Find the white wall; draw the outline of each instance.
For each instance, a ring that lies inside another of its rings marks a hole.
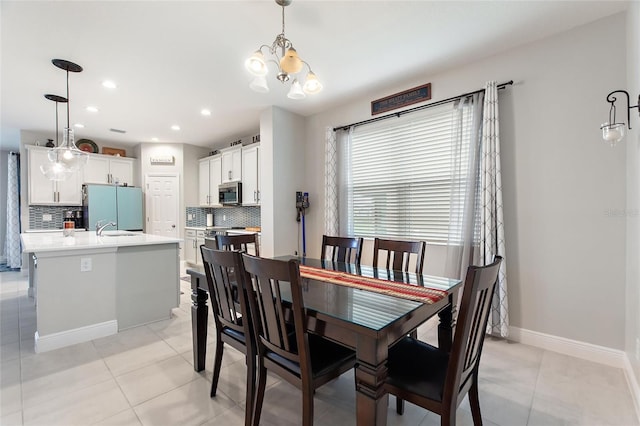
[[[261,212],[261,255],[266,257],[293,254],[298,248],[298,239],[299,225],[296,221],[295,196],[296,191],[307,191],[304,187],[305,178],[304,133],[304,118],[298,115],[276,107],[270,107],[261,114],[260,123],[260,135],[261,139],[260,150]]]
[[[633,367],[637,380],[640,380],[640,364],[636,347],[636,342],[640,337],[640,190],[640,115],[638,109],[631,109],[631,130],[619,149],[626,150],[627,166],[627,207],[626,211],[627,235],[626,246],[627,250],[626,317],[626,334],[625,349]],[[629,92],[631,105],[637,105],[640,92],[640,2],[631,2],[627,14],[627,86],[611,87],[611,90],[625,89]]]
[[[625,149],[611,149],[602,142],[598,126],[607,119],[608,108],[604,97],[615,87],[623,87],[626,81],[625,42],[625,15],[619,14],[442,74],[395,82],[387,89],[308,119],[305,176],[314,202],[308,216],[309,255],[318,255],[323,231],[324,173],[324,129],[370,118],[370,101],[427,82],[432,83],[434,101],[481,88],[488,79],[502,82],[513,79],[516,83],[500,93],[500,109],[506,242],[511,326],[618,349],[624,348],[625,219],[607,214],[625,208]],[[429,268],[432,258],[427,257],[425,266]],[[606,52],[607,61],[602,60],[602,52]]]

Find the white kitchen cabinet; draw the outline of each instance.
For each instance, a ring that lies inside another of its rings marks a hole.
[[[196,249],[195,251],[196,243],[196,236],[197,230],[187,229],[185,230],[184,247],[184,258],[185,262],[192,264],[196,264],[197,259],[196,258]]]
[[[242,148],[242,205],[260,205],[260,155],[259,144],[253,144]]]
[[[202,206],[219,206],[218,187],[221,182],[222,155],[214,155],[216,156],[209,157],[199,160],[199,204]]]
[[[242,146],[236,146],[222,150],[222,182],[238,181],[242,179]]]
[[[202,261],[200,249],[200,245],[204,244],[205,230],[187,229],[185,230],[184,247],[184,258],[185,262],[195,265],[202,265]]]
[[[77,172],[72,174],[65,181],[51,181],[40,171],[40,165],[49,165],[48,153],[48,149],[28,146],[28,203],[31,205],[62,205],[69,206],[82,205],[82,178],[83,170]]]
[[[89,157],[84,175],[84,183],[112,184],[117,184],[121,185],[126,183],[131,186],[135,186],[134,175],[134,171],[135,159],[131,158],[117,157],[108,155],[92,154]]]

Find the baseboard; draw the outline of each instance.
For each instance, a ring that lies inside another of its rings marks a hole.
[[[509,327],[509,340],[583,359],[619,368],[625,368],[625,364],[626,354],[621,350],[617,350],[584,342],[569,339],[537,332],[516,327]]]
[[[637,380],[627,354],[625,354],[624,361],[625,366],[623,368],[631,394],[636,412],[637,417],[640,421],[640,386]]]
[[[85,342],[99,338],[115,334],[118,332],[118,325],[117,320],[113,320],[74,329],[42,336],[35,332],[35,353],[45,352],[79,343]]]

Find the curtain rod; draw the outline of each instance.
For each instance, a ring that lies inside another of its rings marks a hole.
[[[475,91],[463,94],[443,100],[397,112],[381,116],[358,122],[340,126],[333,128],[333,131],[344,130],[361,125],[379,121],[389,118],[398,117],[405,114],[455,101],[475,94],[484,92],[486,89],[480,89]],[[497,85],[497,89],[503,89],[507,86],[513,84],[513,80],[511,80]]]

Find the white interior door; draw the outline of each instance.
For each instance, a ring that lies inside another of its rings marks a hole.
[[[173,174],[171,175],[146,175],[145,179],[146,195],[146,233],[178,238],[179,234],[178,224],[179,222],[179,196],[178,175]]]

